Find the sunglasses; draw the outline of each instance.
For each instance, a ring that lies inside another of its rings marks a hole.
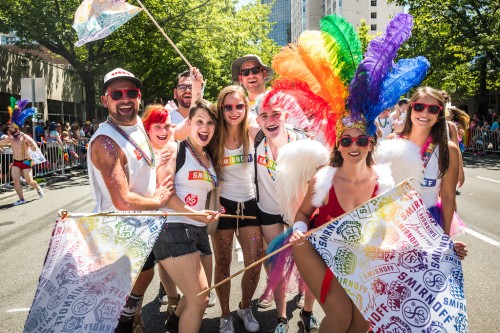
[[[339,141],[341,146],[344,147],[349,147],[354,143],[352,142],[356,142],[357,146],[362,147],[367,147],[370,142],[371,141],[369,137],[365,135],[361,135],[357,137],[355,137],[345,136],[341,137]]]
[[[177,89],[180,91],[186,91],[188,89],[192,91],[192,85],[185,85],[181,84],[177,86]]]
[[[225,112],[230,112],[233,110],[233,106],[237,111],[241,111],[245,110],[245,104],[225,104],[227,105],[223,105],[222,108]]]
[[[241,74],[242,76],[246,76],[250,75],[250,71],[253,74],[257,74],[261,72],[262,69],[261,66],[255,66],[255,67],[244,69],[241,70]]]
[[[128,98],[133,99],[138,98],[140,94],[140,90],[136,88],[131,88],[133,89],[129,89],[110,91],[106,92],[106,96],[110,96],[112,100],[117,101],[121,99],[126,95]]]
[[[412,109],[417,112],[423,112],[427,107],[427,109],[431,114],[435,114],[435,115],[440,113],[442,109],[442,107],[438,105],[429,104],[421,103],[413,103],[412,105]]]

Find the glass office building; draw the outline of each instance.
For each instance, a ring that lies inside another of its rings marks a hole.
[[[271,11],[269,18],[269,22],[275,22],[269,35],[269,38],[273,39],[279,46],[284,46],[291,42],[291,0],[275,0],[274,4]],[[262,0],[262,4],[271,4],[273,0]]]

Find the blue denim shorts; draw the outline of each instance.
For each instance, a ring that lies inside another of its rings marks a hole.
[[[210,255],[212,254],[207,231],[207,227],[199,227],[188,224],[178,223],[165,223],[153,248],[154,254],[157,261],[162,259],[179,257],[185,255],[198,252],[202,255]]]

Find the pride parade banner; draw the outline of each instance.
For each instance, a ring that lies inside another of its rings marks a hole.
[[[131,5],[124,0],[84,0],[76,11],[73,26],[78,35],[78,41],[74,44],[79,47],[89,42],[101,39],[108,36],[140,12],[142,8]]]
[[[457,332],[464,333],[468,331],[463,275],[461,262],[453,249],[453,243],[432,218],[416,192],[406,182],[371,200],[365,205],[312,234],[309,239],[362,314],[376,333],[393,333],[429,332],[444,333]]]
[[[53,230],[49,248],[31,309],[24,327],[24,333],[39,332],[113,332],[118,323],[118,319],[133,285],[157,238],[165,218],[161,217],[141,217],[121,216],[119,217],[85,217],[76,219],[68,218],[58,220]]]

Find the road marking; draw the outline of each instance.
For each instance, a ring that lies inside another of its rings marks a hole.
[[[22,312],[26,312],[30,310],[30,308],[20,308],[16,309],[11,309],[6,311],[7,313]]]
[[[494,182],[499,183],[500,183],[500,181],[496,180],[483,177],[479,176],[476,176],[476,178],[485,180]]]
[[[490,244],[496,247],[500,248],[500,242],[498,242],[476,231],[470,229],[466,227],[464,230],[465,232]]]

